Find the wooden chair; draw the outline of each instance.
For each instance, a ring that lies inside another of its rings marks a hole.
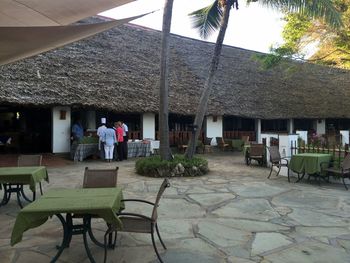
[[[206,137],[204,141],[203,149],[203,153],[211,153],[212,151],[211,144],[212,138],[210,137]]]
[[[268,148],[270,155],[271,168],[269,176],[266,178],[270,178],[271,175],[273,170],[273,166],[278,167],[278,171],[276,175],[277,177],[279,174],[282,166],[283,167],[287,167],[288,171],[288,182],[290,182],[289,169],[289,165],[288,167],[289,162],[288,159],[284,158],[281,157],[278,146],[270,146],[272,147],[268,147]]]
[[[90,169],[86,166],[84,173],[83,188],[111,188],[117,186],[117,179],[119,167],[117,167],[114,169]],[[91,219],[99,217],[91,215],[90,221],[86,222],[87,226],[87,231],[93,243],[98,246],[104,248],[106,243],[99,242],[94,235],[92,231],[91,224]],[[84,225],[78,224],[73,224],[73,218],[83,218],[83,216],[78,214],[74,214],[67,218],[68,224],[71,224],[72,229],[82,229]],[[116,244],[116,234],[113,241],[113,235],[110,233],[108,241],[108,247],[114,248]],[[80,231],[76,231],[72,233],[72,235],[76,234],[80,234]],[[109,224],[106,225],[109,227]]]
[[[180,140],[178,144],[178,148],[180,153],[185,153],[186,150],[188,146],[188,142],[186,141],[184,141]]]
[[[164,192],[166,188],[170,186],[169,179],[164,179],[161,185],[157,195],[155,203],[145,200],[135,199],[125,199],[121,201],[126,202],[137,202],[147,204],[152,206],[152,212],[151,217],[141,214],[126,212],[122,212],[118,213],[118,216],[121,221],[123,226],[120,232],[124,232],[145,233],[151,234],[152,242],[155,252],[160,262],[163,263],[163,261],[159,254],[158,250],[155,243],[154,234],[155,230],[160,241],[164,249],[166,249],[165,245],[161,238],[158,227],[157,223],[158,215],[157,211],[161,197]],[[118,230],[112,225],[105,235],[105,243],[107,235],[113,232]],[[106,246],[105,248],[105,256],[106,254]]]
[[[221,137],[216,137],[216,140],[219,148],[223,151],[224,151],[230,147],[230,145],[226,143],[225,142],[223,138]]]
[[[248,136],[241,136],[241,140],[243,141],[245,145],[250,143],[249,142],[250,137]]]
[[[83,188],[99,188],[116,187],[117,183],[117,179],[119,167],[117,167],[114,169],[89,169],[87,166],[85,169],[83,183]]]
[[[345,182],[345,178],[346,178],[350,179],[350,154],[347,154],[344,159],[342,163],[339,166],[339,168],[334,167],[334,162],[332,162],[328,165],[331,166],[325,169],[322,169],[324,163],[321,163],[321,167],[323,173],[324,170],[326,173],[326,177],[332,176],[337,178],[341,178],[342,180],[342,182],[346,190],[348,190],[348,188]]]
[[[41,166],[42,164],[42,155],[19,155],[18,157],[17,164],[19,167],[24,166]]]
[[[256,160],[258,163],[258,164],[262,166],[264,164],[265,152],[265,145],[263,144],[251,144],[249,149],[249,153],[248,151],[245,157],[247,166],[248,165],[250,165],[252,160]]]
[[[20,167],[27,166],[25,167],[36,166],[41,166],[42,164],[42,155],[19,155],[17,161],[17,166]],[[31,201],[25,194],[22,186],[21,193],[24,199],[30,202],[34,201],[35,199],[35,194],[33,191],[33,197]],[[43,195],[42,185],[41,182],[39,182],[40,194]],[[13,184],[9,184],[9,187],[12,188],[11,185]]]

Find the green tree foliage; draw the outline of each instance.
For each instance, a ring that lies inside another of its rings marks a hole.
[[[296,14],[288,14],[286,17],[286,24],[283,32],[283,36],[285,43],[280,47],[274,50],[278,55],[280,48],[288,49],[293,53],[301,54],[304,48],[311,43],[318,43],[317,50],[308,60],[312,62],[339,67],[342,68],[350,69],[350,0],[335,0],[334,3],[336,8],[341,15],[343,27],[334,28],[328,25],[322,20],[315,20],[311,22],[304,15]]]

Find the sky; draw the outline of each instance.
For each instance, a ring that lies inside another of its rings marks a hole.
[[[276,11],[264,8],[257,3],[252,3],[248,6],[241,0],[239,10],[232,9],[229,24],[226,33],[224,44],[262,52],[268,52],[271,45],[283,42],[281,35],[284,23],[282,20],[282,14]],[[132,21],[132,23],[159,30],[161,30],[162,24],[162,11],[164,4],[164,0],[139,0],[129,4],[101,13],[101,15],[117,19],[133,16],[157,10],[153,13],[136,20]],[[192,12],[208,5],[214,0],[174,0],[173,13],[171,29],[172,33],[197,39],[201,39],[196,30],[192,28],[190,19],[187,15]],[[216,38],[216,34],[205,41],[215,42]]]

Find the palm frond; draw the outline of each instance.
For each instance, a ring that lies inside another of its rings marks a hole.
[[[342,22],[341,17],[339,13],[336,9],[334,5],[332,0],[259,0],[258,2],[262,5],[276,9],[280,9],[285,10],[288,12],[296,13],[300,13],[308,16],[312,18],[321,18],[325,20],[331,27],[337,28],[342,26]]]
[[[192,23],[192,27],[198,29],[201,38],[206,39],[215,31],[220,27],[220,23],[222,16],[222,10],[219,5],[218,0],[215,0],[212,4],[208,6],[193,12],[188,15],[191,17]]]

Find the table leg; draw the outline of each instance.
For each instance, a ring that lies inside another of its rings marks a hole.
[[[32,200],[30,199],[25,195],[23,185],[21,185],[20,188],[21,195],[22,195],[24,199],[28,202],[32,202],[34,201],[36,197],[36,193],[34,191],[33,194]]]
[[[56,215],[60,221],[62,225],[63,229],[63,237],[62,242],[60,246],[57,246],[58,250],[58,251],[55,256],[54,256],[50,262],[51,263],[52,263],[56,262],[65,248],[69,246],[68,241],[69,243],[69,238],[68,240],[69,235],[69,231],[68,226],[64,218],[61,214],[56,214]]]
[[[304,177],[305,176],[305,172],[304,171],[301,177],[299,177],[299,172],[298,175],[298,180],[295,182],[297,183],[301,181]]]
[[[3,184],[2,186],[3,188],[3,192],[4,190],[2,201],[0,202],[0,206],[6,205],[9,201],[11,196],[11,191],[10,193],[7,189],[7,185],[5,184]]]
[[[87,228],[89,236],[92,242],[96,245],[103,248],[105,247],[105,244],[101,242],[98,241],[95,237],[92,231],[91,222],[91,218],[89,219],[87,219]],[[108,242],[107,246],[110,248],[114,249],[116,245],[116,232],[113,240],[113,233],[109,233],[108,236]],[[108,228],[110,227],[109,224],[107,224]]]

